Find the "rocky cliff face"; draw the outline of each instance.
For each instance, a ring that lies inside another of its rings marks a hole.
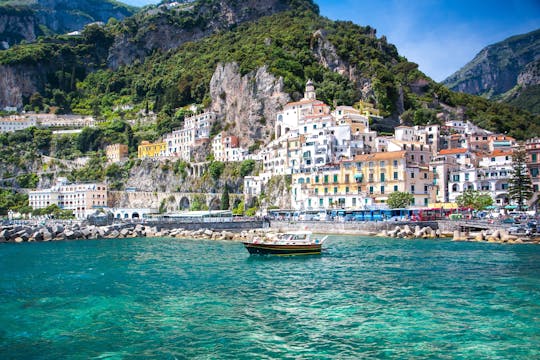
[[[273,135],[275,120],[277,113],[290,99],[289,95],[284,92],[283,80],[276,78],[268,72],[266,67],[259,68],[256,72],[251,72],[242,77],[236,64],[229,63],[218,65],[210,83],[210,92],[212,100],[212,110],[222,115],[222,126],[230,133],[239,137],[241,146],[249,146],[259,139],[268,142]]]
[[[0,7],[0,50],[6,49],[24,40],[27,41],[32,41],[36,39],[39,30],[37,22],[33,12],[28,8],[24,8],[18,9],[10,7],[9,8],[3,7],[5,8]]]
[[[473,60],[443,82],[451,89],[457,91],[477,95],[482,95],[489,98],[503,94],[513,88],[518,82],[518,78],[521,72],[525,69],[527,65],[540,59],[540,29],[527,34],[515,36],[493,45],[491,45],[482,50]]]
[[[184,43],[201,39],[217,31],[228,29],[232,26],[273,14],[288,9],[289,5],[287,1],[279,0],[260,0],[232,1],[221,0],[209,2],[195,2],[191,4],[184,4],[173,7],[167,6],[161,6],[131,19],[124,29],[125,31],[117,37],[111,49],[108,61],[109,66],[114,69],[122,65],[130,64],[137,59],[141,61],[155,50],[165,51],[177,48]]]
[[[87,24],[100,21],[106,23],[110,18],[123,19],[134,14],[135,9],[113,1],[105,0],[39,0],[35,1],[19,1],[7,6],[0,6],[0,49],[5,49],[24,40],[30,42],[34,41],[38,36],[43,34],[40,27],[51,33],[62,34],[82,29]]]
[[[44,81],[44,72],[40,71],[42,67],[37,67],[21,65],[15,66],[6,66],[0,65],[0,109],[9,106],[21,108],[23,104],[23,98],[27,98],[33,94]]]

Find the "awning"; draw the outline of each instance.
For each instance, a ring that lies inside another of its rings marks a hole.
[[[515,205],[506,205],[504,208],[504,209],[513,210],[517,208],[517,206]]]
[[[491,206],[487,206],[486,209],[487,210],[491,210],[498,209],[498,207],[493,205],[489,205]]]
[[[354,177],[356,179],[363,179],[363,174],[355,174]]]

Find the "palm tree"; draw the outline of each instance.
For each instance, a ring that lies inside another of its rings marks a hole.
[[[527,200],[531,198],[533,194],[532,182],[526,166],[526,152],[522,149],[515,151],[512,157],[513,162],[512,166],[511,177],[509,180],[509,184],[508,193],[509,197],[517,203],[518,210],[522,212],[523,207]]]

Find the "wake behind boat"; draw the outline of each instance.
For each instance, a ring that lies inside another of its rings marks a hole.
[[[327,239],[327,235],[321,238],[313,238],[311,231],[296,231],[277,234],[275,236],[266,238],[265,239],[255,238],[252,241],[243,243],[250,254],[269,255],[284,255],[288,256],[295,255],[312,255],[321,254],[322,246],[323,242]]]

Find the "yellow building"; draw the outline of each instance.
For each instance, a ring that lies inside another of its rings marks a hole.
[[[141,159],[151,157],[155,157],[164,156],[166,151],[166,143],[164,142],[151,143],[147,141],[142,141],[138,148],[138,158]]]
[[[427,165],[421,165],[411,161],[407,151],[394,151],[377,153],[365,155],[357,155],[353,161],[345,161],[337,165],[324,167],[313,173],[297,173],[293,175],[292,183],[293,187],[292,204],[295,209],[325,209],[335,207],[341,208],[358,209],[386,203],[389,194],[396,191],[411,193],[415,197],[412,205],[421,206],[426,206],[433,201],[432,175]]]

